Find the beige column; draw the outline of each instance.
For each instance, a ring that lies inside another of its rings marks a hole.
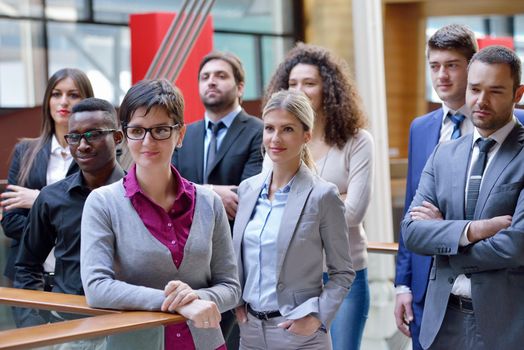
[[[380,0],[352,0],[353,45],[355,70],[355,78],[369,118],[371,132],[375,142],[375,166],[374,189],[372,199],[365,222],[365,226],[369,241],[388,242],[393,241],[391,189],[389,162],[388,126],[386,102],[382,18],[382,5]],[[388,339],[394,337],[397,332],[393,315],[394,299],[395,295],[392,280],[394,276],[394,257],[389,255],[375,254],[370,254],[368,270],[371,299],[371,305],[362,345],[362,349],[389,349]]]

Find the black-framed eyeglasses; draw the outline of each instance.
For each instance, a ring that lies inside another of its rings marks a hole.
[[[70,145],[76,145],[80,143],[83,137],[89,143],[98,141],[102,139],[105,135],[116,132],[116,129],[98,129],[96,130],[92,130],[81,134],[77,133],[71,133],[64,135],[66,142]]]
[[[148,132],[149,132],[153,139],[158,140],[163,140],[168,139],[171,137],[173,129],[177,129],[180,128],[180,124],[173,125],[162,125],[150,128],[138,127],[131,126],[127,126],[123,127],[125,135],[128,139],[135,140],[143,140]]]

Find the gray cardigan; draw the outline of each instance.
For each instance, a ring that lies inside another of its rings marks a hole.
[[[91,307],[127,310],[159,310],[164,299],[163,289],[170,280],[181,280],[191,286],[201,299],[214,301],[221,312],[231,309],[237,304],[240,298],[240,288],[228,221],[224,208],[219,197],[211,191],[201,186],[196,185],[196,199],[194,216],[188,239],[184,251],[184,257],[179,269],[174,265],[170,251],[149,232],[136,212],[125,192],[122,180],[113,184],[96,189],[89,196],[84,207],[81,230],[81,276],[87,302]],[[215,349],[224,343],[220,329],[198,329],[188,322],[197,349]]]

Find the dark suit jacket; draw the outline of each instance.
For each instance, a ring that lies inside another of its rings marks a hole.
[[[443,112],[442,107],[436,110],[415,119],[411,124],[409,138],[407,183],[405,201],[405,213],[409,207],[415,195],[423,169],[432,152],[439,141]],[[414,307],[418,307],[423,308],[432,258],[429,256],[420,255],[413,253],[405,248],[403,237],[402,231],[399,241],[399,248],[397,259],[395,285],[406,285],[412,289]],[[521,123],[524,123],[524,110],[515,109],[514,114]],[[416,319],[415,321],[420,325],[421,319]]]
[[[241,111],[235,118],[221,144],[214,163],[208,168],[208,183],[216,185],[239,185],[241,181],[261,172],[263,160],[261,150],[263,124],[261,120]],[[182,148],[176,150],[171,161],[183,177],[197,184],[202,184],[204,180],[203,168],[204,156],[204,150],[205,122],[202,120],[188,125]]]
[[[15,270],[14,267],[22,234],[25,227],[29,209],[12,209],[14,210],[5,211],[1,222],[5,235],[12,239],[4,272],[4,275],[14,281]],[[25,187],[40,190],[46,185],[46,180],[47,168],[51,151],[51,141],[50,139],[38,153],[32,166]],[[18,177],[22,160],[28,148],[29,143],[25,140],[16,144],[8,174],[8,183],[18,185]],[[66,174],[69,175],[79,170],[78,166],[74,161]]]
[[[412,220],[408,213],[405,217],[402,226],[406,247],[420,254],[436,256],[431,270],[419,341],[425,349],[432,344],[442,324],[453,283],[459,274],[469,274],[471,282],[471,295],[475,312],[475,322],[487,349],[519,349],[524,342],[524,304],[520,301],[524,291],[524,168],[524,128],[518,123],[502,144],[484,173],[473,220],[486,219],[502,215],[513,215],[511,226],[490,237],[464,247],[459,247],[459,241],[469,220],[465,220],[464,207],[465,187],[473,140],[471,134],[450,142],[443,143],[436,147],[424,168],[417,192],[410,207],[418,206],[425,200],[438,206],[445,220]]]

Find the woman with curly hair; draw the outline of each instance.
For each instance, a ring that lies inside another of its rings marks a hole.
[[[295,89],[304,92],[308,97],[316,114],[312,139],[309,144],[320,177],[336,185],[345,204],[345,216],[349,229],[350,254],[357,274],[351,289],[340,308],[330,328],[334,349],[359,349],[369,308],[369,290],[367,278],[367,239],[362,223],[370,201],[373,170],[373,141],[370,133],[363,129],[366,119],[361,100],[354,83],[348,74],[346,64],[332,55],[328,50],[317,46],[300,43],[290,51],[275,73],[266,92],[266,100],[274,93],[280,90]]]

